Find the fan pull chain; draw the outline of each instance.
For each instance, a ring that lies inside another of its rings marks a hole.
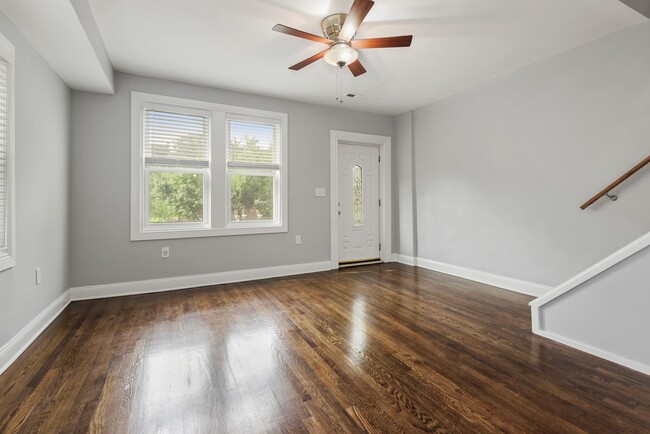
[[[338,104],[343,104],[342,91],[342,85],[341,68],[337,68],[336,85],[337,85],[336,94],[336,100],[340,103]]]

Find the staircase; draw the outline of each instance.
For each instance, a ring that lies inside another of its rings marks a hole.
[[[650,375],[650,231],[644,235],[588,269],[561,284],[549,293],[531,302],[532,324],[534,333]]]

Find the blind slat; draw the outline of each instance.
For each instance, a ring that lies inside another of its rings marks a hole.
[[[8,141],[7,119],[8,109],[8,95],[9,91],[8,84],[8,63],[4,58],[0,57],[0,257],[8,252],[7,234],[8,232],[7,224],[8,184],[8,160],[8,151],[7,147]]]
[[[281,161],[281,129],[280,124],[271,120],[266,120],[258,122],[233,118],[226,121],[226,127],[228,140],[227,147],[227,153],[228,165],[231,167],[244,167],[248,165],[254,167],[279,168]]]
[[[193,115],[150,109],[144,109],[144,132],[143,136],[145,163],[149,165],[158,165],[182,167],[208,167],[210,158],[210,120],[208,116]]]
[[[205,168],[209,167],[209,161],[187,160],[182,160],[167,158],[156,158],[146,157],[144,162],[148,165],[155,166],[178,167],[190,167]]]

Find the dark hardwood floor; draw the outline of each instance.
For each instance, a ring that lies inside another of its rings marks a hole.
[[[57,433],[94,432],[120,433],[313,432],[453,432],[650,433],[650,377],[530,334],[529,297],[440,274],[397,264],[385,264],[292,277],[148,295],[72,303],[0,379],[0,431]]]

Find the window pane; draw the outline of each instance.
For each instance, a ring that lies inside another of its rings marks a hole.
[[[257,122],[251,122],[233,119],[227,120],[228,148],[227,157],[230,164],[241,164],[250,163],[254,164],[277,165],[280,163],[280,126],[277,124]]]
[[[361,226],[364,224],[363,219],[363,196],[362,173],[362,168],[358,165],[353,168],[353,226]]]
[[[254,221],[265,221],[274,220],[274,176],[238,175],[230,175],[231,213],[231,222]]]
[[[202,116],[168,112],[150,109],[144,109],[144,150],[145,160],[147,164],[190,167],[208,167],[210,156],[210,119],[206,116]]]
[[[200,223],[204,221],[203,209],[204,187],[204,174],[194,173],[149,172],[149,223],[155,224],[160,223]]]
[[[9,138],[7,133],[8,103],[8,83],[7,79],[8,75],[8,63],[4,58],[0,57],[0,257],[4,256],[7,252],[8,248],[8,242],[7,238],[8,232],[8,213],[9,215],[8,203],[9,199],[8,194],[8,148]]]

